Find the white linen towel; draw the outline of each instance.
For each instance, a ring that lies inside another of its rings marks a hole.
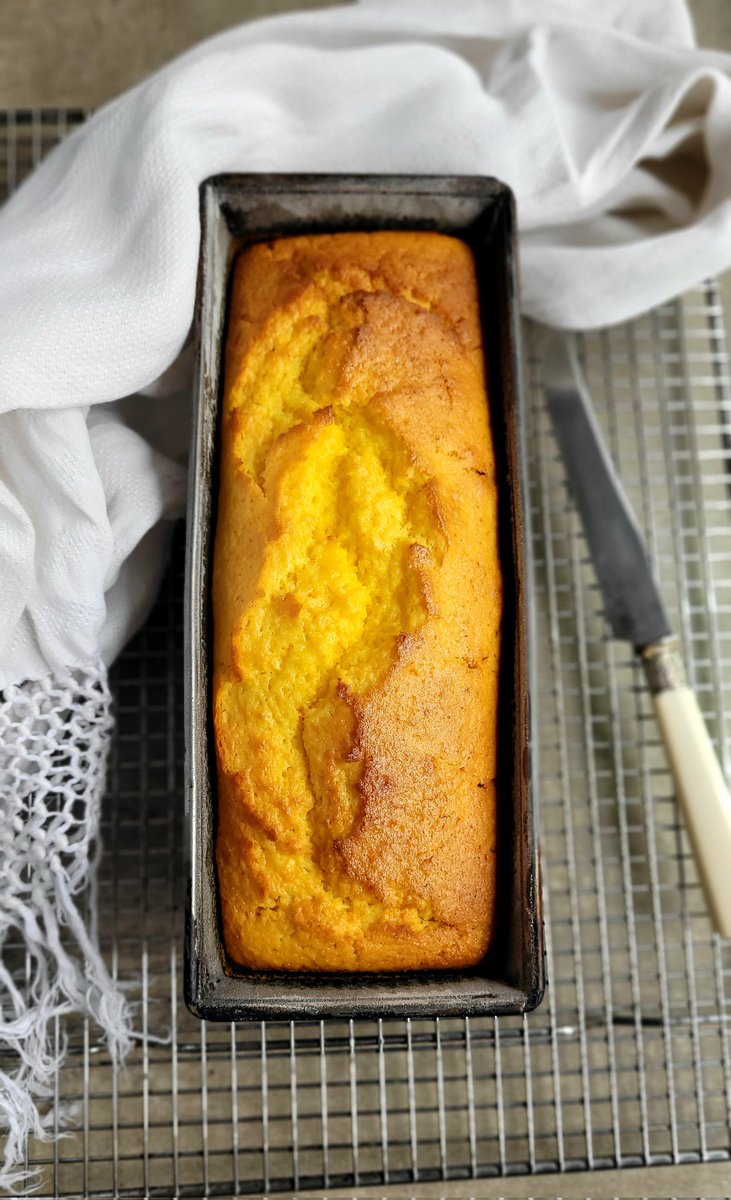
[[[95,115],[49,156],[0,213],[0,686],[7,690],[0,708],[0,1037],[7,1051],[0,1077],[0,1115],[7,1126],[6,1186],[28,1131],[45,1132],[39,1110],[57,1062],[46,1033],[52,1017],[83,1008],[99,1019],[117,1056],[128,1047],[129,1017],[79,916],[78,899],[92,872],[109,721],[105,667],[144,617],[158,587],[169,523],[183,511],[188,408],[189,339],[199,238],[198,185],[206,176],[223,171],[486,173],[508,182],[517,194],[524,309],[535,318],[566,327],[596,326],[626,319],[731,264],[731,56],[697,49],[683,0],[447,0],[367,0],[355,6],[274,18],[233,29],[198,46]],[[8,948],[14,936],[30,954],[30,981],[22,986],[13,979]],[[80,954],[61,948],[59,927],[77,941]]]

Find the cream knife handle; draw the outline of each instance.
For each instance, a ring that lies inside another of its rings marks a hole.
[[[715,929],[725,937],[731,937],[731,796],[694,693],[686,684],[682,661],[674,641],[664,640],[644,648],[642,656],[664,745],[667,753],[701,881]]]

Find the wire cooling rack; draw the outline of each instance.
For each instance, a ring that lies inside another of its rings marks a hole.
[[[570,503],[540,393],[540,367],[526,326],[527,399],[540,668],[540,825],[545,888],[549,991],[541,1009],[526,1018],[208,1026],[190,1017],[181,1000],[183,926],[182,561],[180,536],[160,599],[146,626],[113,669],[118,725],[104,813],[105,852],[99,886],[100,944],[116,977],[137,981],[136,1044],[124,1070],[114,1071],[91,1023],[70,1025],[67,1062],[55,1082],[52,1112],[73,1121],[69,1137],[29,1146],[28,1164],[41,1170],[41,1194],[60,1196],[213,1196],[617,1166],[705,1161],[731,1158],[731,945],[712,935],[641,673],[628,648],[609,640],[578,519]],[[596,410],[656,563],[673,622],[684,640],[692,683],[731,778],[731,390],[718,289],[710,283],[634,322],[583,338],[582,348]],[[0,121],[0,165],[9,191],[82,113],[7,113]]]

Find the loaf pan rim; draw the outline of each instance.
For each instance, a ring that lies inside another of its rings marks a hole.
[[[534,692],[535,661],[530,556],[530,531],[525,468],[525,439],[520,391],[519,325],[515,275],[514,200],[509,188],[496,178],[472,176],[398,176],[319,174],[223,174],[205,179],[200,188],[202,230],[195,318],[197,350],[194,426],[190,477],[185,592],[186,853],[188,869],[184,988],[186,1004],[197,1015],[210,1020],[305,1019],[388,1016],[471,1016],[529,1012],[541,1002],[545,987],[545,955],[533,787],[530,783],[519,841],[527,916],[523,928],[523,964],[530,976],[530,985],[523,989],[490,982],[477,968],[457,973],[421,972],[389,973],[387,987],[376,997],[373,986],[387,977],[374,973],[230,972],[225,968],[219,937],[217,954],[211,951],[211,880],[202,888],[202,855],[212,850],[211,773],[216,767],[208,762],[207,799],[201,776],[201,683],[206,701],[205,724],[209,723],[207,678],[198,654],[201,634],[200,602],[208,603],[195,581],[200,577],[203,537],[209,542],[204,556],[210,568],[211,496],[201,495],[201,468],[209,477],[216,444],[201,428],[201,414],[213,387],[218,394],[218,381],[208,376],[203,340],[213,332],[205,324],[211,284],[207,272],[214,222],[226,223],[225,206],[237,197],[320,196],[324,190],[338,197],[403,197],[480,200],[500,205],[508,221],[506,339],[511,365],[518,468],[517,497],[522,526],[523,599],[526,628],[526,706]],[[535,773],[535,740],[528,711],[523,769]],[[208,846],[201,845],[201,811],[208,806]],[[334,998],[334,981],[350,998]],[[268,234],[259,229],[257,237],[284,235],[273,227]],[[454,989],[451,975],[459,973],[461,986]],[[208,906],[202,903],[202,892],[208,892]],[[202,513],[206,518],[205,530],[200,527]],[[218,351],[224,334],[221,324]],[[410,228],[425,228],[414,221]]]

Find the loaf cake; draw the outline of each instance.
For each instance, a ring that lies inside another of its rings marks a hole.
[[[494,927],[496,873],[496,720],[502,588],[497,539],[497,500],[474,261],[464,242],[426,232],[372,232],[285,238],[245,248],[235,263],[227,334],[213,584],[214,661],[213,712],[218,771],[216,861],[224,943],[231,963],[253,968],[364,971],[463,967],[483,957]]]

